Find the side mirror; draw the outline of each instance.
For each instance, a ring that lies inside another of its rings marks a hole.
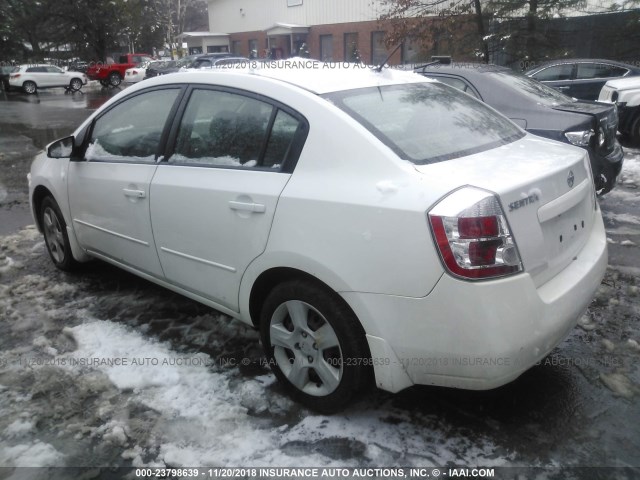
[[[47,148],[47,156],[50,158],[70,158],[72,154],[74,145],[74,136],[69,136],[56,141],[50,144]]]

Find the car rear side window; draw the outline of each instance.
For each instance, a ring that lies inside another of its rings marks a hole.
[[[300,123],[296,118],[282,110],[278,110],[270,134],[262,166],[272,168],[279,168],[287,157],[289,152],[292,147]]]
[[[420,165],[456,158],[491,149],[514,141],[524,136],[523,132],[507,119],[480,102],[446,85],[434,82],[373,87],[332,93],[324,96],[349,114],[404,159]]]
[[[92,130],[90,141],[85,154],[86,161],[112,161],[146,163],[154,163],[164,128],[171,109],[180,91],[179,87],[157,90],[136,95],[118,104],[96,120]]]
[[[611,65],[595,63],[577,63],[577,72],[576,79],[584,79],[607,78],[624,76],[628,71],[628,69],[623,68]]]
[[[186,163],[215,166],[257,167],[267,137],[267,133],[274,107],[270,104],[248,96],[223,91],[209,90],[195,90],[190,98],[179,129],[175,152],[168,161],[172,163]]]
[[[191,95],[179,126],[174,153],[168,158],[168,163],[197,166],[266,169],[287,172],[292,171],[304,144],[308,130],[308,124],[294,112],[283,106],[245,94],[213,89],[195,89]]]

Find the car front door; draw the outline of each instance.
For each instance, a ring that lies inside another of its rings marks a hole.
[[[167,161],[160,164],[151,185],[151,218],[158,255],[166,277],[170,282],[233,311],[238,311],[238,292],[241,278],[249,263],[264,251],[279,197],[290,177],[291,166],[296,160],[306,127],[304,119],[286,107],[257,96],[231,90],[208,89],[203,87],[192,90],[180,122],[172,135],[172,149],[167,152]]]
[[[564,63],[566,64],[561,64],[550,66],[539,71],[532,75],[533,78],[546,84],[570,96],[573,96],[573,80],[575,76],[575,64],[571,63]]]
[[[164,277],[156,251],[151,228],[149,204],[149,187],[157,166],[156,161],[161,150],[162,140],[172,109],[182,89],[176,87],[146,91],[127,98],[110,109],[96,119],[91,128],[82,159],[70,162],[68,188],[73,227],[82,246],[94,255],[157,277]]]
[[[59,87],[68,85],[67,77],[62,69],[54,66],[45,67],[46,73],[42,74],[46,79],[46,86],[51,87]]]

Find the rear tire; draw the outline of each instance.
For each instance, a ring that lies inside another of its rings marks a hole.
[[[37,91],[37,86],[35,82],[31,81],[27,81],[23,83],[23,91],[27,94],[35,94]]]
[[[114,72],[110,74],[109,79],[109,84],[114,87],[116,87],[120,85],[122,81],[121,77],[118,73]]]
[[[76,269],[80,265],[74,258],[71,249],[66,227],[66,223],[57,203],[50,195],[44,198],[40,207],[40,223],[44,233],[46,246],[52,261],[56,267],[64,271],[71,271]]]
[[[273,372],[294,399],[310,408],[323,413],[332,413],[342,409],[359,393],[371,384],[371,358],[364,331],[354,314],[336,293],[307,280],[294,280],[277,285],[267,297],[261,310],[260,327],[262,344]]]

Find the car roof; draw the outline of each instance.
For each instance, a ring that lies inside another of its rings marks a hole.
[[[414,67],[415,73],[430,72],[437,73],[435,72],[449,73],[453,74],[463,72],[476,72],[480,74],[490,72],[513,71],[507,67],[505,67],[493,64],[489,64],[470,62],[456,62],[449,64],[431,63]]]
[[[223,69],[212,69],[205,72],[182,72],[153,78],[144,82],[147,86],[187,82],[192,83],[215,83],[215,75],[231,75],[259,77],[293,85],[318,95],[334,92],[361,88],[400,84],[419,83],[431,83],[435,81],[414,73],[388,68],[378,71],[368,66],[355,64],[327,63],[309,59],[290,59],[281,61],[265,62],[247,61],[245,65],[233,66]]]
[[[215,53],[211,53],[203,54],[199,55],[196,59],[216,58],[220,58],[231,57],[232,55],[231,53],[225,52],[217,52]]]
[[[527,74],[538,71],[544,68],[555,65],[574,63],[602,63],[627,68],[636,71],[640,71],[638,68],[633,65],[626,63],[608,59],[590,58],[566,58],[562,59],[550,60],[539,64],[525,72]]]

